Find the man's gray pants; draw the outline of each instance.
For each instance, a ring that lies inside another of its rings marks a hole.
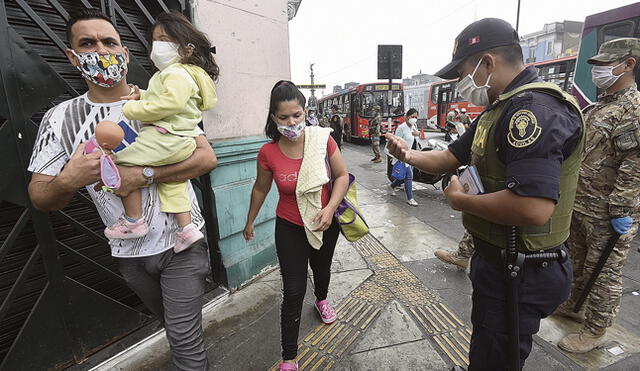
[[[206,242],[200,241],[188,249],[178,254],[171,249],[153,256],[118,259],[121,273],[129,286],[158,319],[164,323],[167,338],[170,345],[174,365],[177,370],[207,370],[208,366],[203,338],[202,317],[203,296],[205,291],[205,281],[210,269],[209,264],[209,256]]]

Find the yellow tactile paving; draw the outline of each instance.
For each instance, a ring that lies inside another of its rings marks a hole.
[[[405,267],[373,236],[367,235],[353,245],[368,263],[374,273],[344,299],[336,309],[338,316],[337,321],[330,325],[320,324],[305,336],[299,349],[299,370],[330,370],[349,348],[367,329],[391,300],[396,300],[406,307],[407,311],[424,330],[425,337],[432,340],[443,356],[456,365],[467,366],[470,336],[471,331],[440,299],[436,292],[426,287]],[[278,363],[270,369],[276,370]]]

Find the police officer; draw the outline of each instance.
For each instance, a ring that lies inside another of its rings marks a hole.
[[[335,104],[331,106],[331,113],[329,123],[330,127],[333,131],[331,135],[338,145],[339,148],[342,149],[342,144],[343,128],[342,119],[338,113],[338,106]]]
[[[640,38],[623,38],[606,42],[601,46],[598,54],[586,61],[595,65],[592,70],[593,83],[602,91],[597,103],[586,112],[587,138],[586,148],[580,172],[568,246],[575,271],[571,298],[557,310],[556,314],[567,316],[584,323],[578,332],[567,335],[557,345],[567,352],[586,353],[605,342],[606,329],[611,326],[619,309],[623,287],[621,273],[632,241],[637,233],[639,201],[637,194],[640,187],[640,97],[635,81],[638,72],[640,53]],[[614,231],[622,235],[619,239],[593,286],[587,303],[578,315],[571,311]]]
[[[371,142],[372,150],[374,154],[374,158],[370,160],[375,163],[381,163],[380,145],[380,141],[381,129],[382,120],[380,112],[380,105],[373,105],[373,111],[374,117],[370,120],[369,125],[369,135]]]
[[[507,226],[518,226],[517,249],[524,254],[540,251],[557,252],[567,239],[584,137],[582,117],[575,100],[553,84],[541,82],[534,67],[525,67],[517,33],[506,21],[487,17],[468,26],[456,37],[452,62],[435,74],[446,79],[460,78],[457,87],[462,97],[477,106],[486,106],[485,111],[472,124],[469,130],[445,151],[416,152],[411,150],[389,135],[389,151],[400,160],[431,173],[444,173],[455,169],[462,164],[472,164],[476,166],[486,192],[480,195],[467,194],[455,175],[444,193],[453,209],[462,211],[464,227],[472,234],[475,252],[470,262],[470,276],[473,288],[471,320],[473,327],[469,357],[469,370],[503,370],[507,368],[509,356],[508,316],[506,304],[506,283],[502,251],[507,245]],[[544,263],[525,263],[519,276],[519,331],[521,367],[531,351],[532,337],[539,329],[540,320],[553,312],[569,295],[572,272],[570,261]]]

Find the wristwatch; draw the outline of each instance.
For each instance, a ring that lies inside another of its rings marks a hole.
[[[144,167],[143,170],[143,175],[145,179],[147,185],[151,185],[153,183],[154,179],[154,169],[151,167]]]

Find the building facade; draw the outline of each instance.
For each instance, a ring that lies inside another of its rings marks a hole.
[[[525,63],[531,63],[544,61],[577,54],[583,25],[583,22],[569,21],[564,21],[545,24],[542,30],[532,33],[520,36],[520,44],[522,48]]]
[[[266,269],[277,264],[274,236],[275,220],[275,209],[278,197],[274,186],[265,203],[255,223],[256,237],[247,243],[242,236],[248,210],[251,192],[256,175],[256,160],[258,151],[267,140],[263,133],[268,111],[270,92],[275,82],[282,79],[290,80],[288,21],[295,14],[300,3],[283,0],[273,0],[262,2],[251,3],[244,1],[217,2],[201,1],[196,3],[194,18],[196,25],[207,34],[217,49],[216,59],[221,69],[221,76],[217,85],[219,100],[218,105],[206,114],[204,120],[205,131],[218,157],[218,167],[211,174],[211,181],[214,193],[219,234],[217,244],[221,257],[227,285],[232,290],[239,288]]]

